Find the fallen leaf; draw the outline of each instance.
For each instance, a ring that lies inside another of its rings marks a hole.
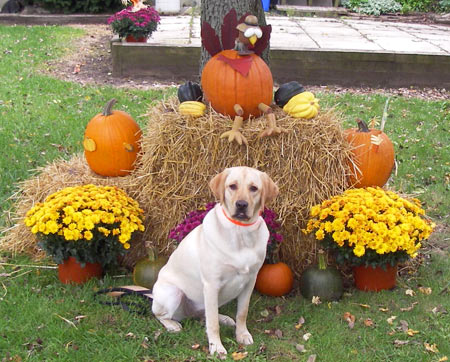
[[[316,361],[316,357],[318,357],[314,354],[312,355],[310,355],[307,360],[307,362],[314,362]]]
[[[297,330],[301,328],[302,328],[302,327],[305,322],[305,320],[303,316],[301,317],[300,317],[296,325],[295,326],[295,327]]]
[[[418,290],[422,293],[426,295],[428,295],[432,294],[432,289],[429,287],[419,287]]]
[[[144,349],[148,349],[149,347],[149,346],[146,342],[142,342],[140,346]]]
[[[405,332],[410,336],[414,336],[416,334],[420,333],[419,331],[411,329],[409,329]]]
[[[390,310],[387,308],[380,307],[379,310],[379,311],[383,312],[387,312]]]
[[[396,316],[392,316],[387,319],[388,324],[392,325],[394,320],[398,317]]]
[[[439,351],[436,345],[437,344],[430,344],[426,342],[424,342],[424,346],[426,350],[426,351],[434,353],[438,353]]]
[[[416,302],[412,303],[409,307],[404,308],[400,308],[401,311],[411,311],[415,306],[416,304],[417,306],[418,302]]]
[[[406,295],[410,296],[414,296],[415,294],[415,292],[411,289],[407,289],[405,292]]]
[[[374,325],[374,323],[372,319],[370,318],[368,318],[364,320],[364,325],[367,327],[373,327]]]
[[[81,69],[81,64],[76,64],[72,73],[72,74],[76,74],[80,73]]]
[[[396,339],[394,342],[394,345],[397,346],[401,346],[409,344],[409,341],[407,340],[400,340]]]
[[[257,354],[260,354],[265,353],[265,352],[267,348],[265,344],[263,343],[262,342],[260,346],[259,346]]]
[[[358,304],[360,307],[368,309],[371,308],[370,305],[366,304],[360,304],[362,303]]]
[[[302,340],[308,341],[312,335],[311,333],[305,333],[302,338],[304,339]]]
[[[159,329],[155,331],[153,337],[154,341],[157,341],[160,336],[162,333],[163,332]]]
[[[274,334],[277,338],[281,338],[283,337],[283,333],[280,329],[276,329],[274,332]]]
[[[408,331],[409,327],[408,322],[403,320],[401,320],[399,321],[400,325],[400,329],[404,332],[406,333]]]
[[[322,303],[319,296],[313,296],[312,299],[312,304],[317,305],[321,304]]]
[[[305,353],[308,351],[306,350],[304,345],[298,344],[297,343],[296,347],[295,347],[298,352]]]
[[[352,329],[354,328],[355,320],[355,316],[348,312],[345,312],[343,316],[343,319],[347,322],[350,329]]]
[[[439,362],[444,362],[448,361],[448,357],[446,356],[444,356],[437,361]]]
[[[130,338],[135,338],[135,335],[131,332],[130,332],[126,334],[125,337]]]
[[[444,307],[443,309],[442,305],[440,305],[438,306],[433,308],[431,311],[433,314],[448,314],[448,312]]]
[[[235,362],[236,361],[242,360],[246,358],[248,354],[248,352],[233,352],[232,354],[232,358]]]
[[[259,314],[264,317],[268,317],[270,313],[269,312],[266,308],[265,310],[264,310]]]
[[[278,315],[280,315],[282,312],[282,307],[278,305],[276,305],[274,311],[275,309],[275,314]]]
[[[197,343],[191,346],[192,351],[193,350],[198,350],[200,348],[200,344]]]

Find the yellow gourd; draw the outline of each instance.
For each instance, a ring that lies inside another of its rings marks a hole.
[[[186,102],[182,102],[179,106],[179,111],[181,114],[190,116],[195,117],[200,117],[204,115],[206,108],[205,104],[197,101],[184,101]]]
[[[318,112],[320,108],[319,101],[313,93],[307,91],[298,94],[291,98],[282,109],[291,116],[295,118],[301,118],[310,119],[317,116]]]

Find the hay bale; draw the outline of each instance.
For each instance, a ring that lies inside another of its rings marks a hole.
[[[142,146],[142,156],[136,171],[136,177],[141,185],[140,196],[148,212],[149,224],[144,238],[155,242],[161,250],[168,252],[174,244],[166,239],[169,231],[181,221],[187,213],[214,200],[208,185],[211,178],[226,167],[237,166],[251,166],[266,172],[279,185],[280,195],[270,207],[279,215],[285,240],[281,248],[281,259],[289,264],[295,271],[300,272],[309,256],[314,253],[314,242],[302,234],[301,228],[305,226],[310,207],[323,200],[344,191],[347,187],[347,161],[350,155],[350,148],[343,135],[340,118],[332,111],[322,112],[313,120],[295,119],[286,115],[278,106],[275,111],[278,125],[286,129],[286,133],[273,137],[259,139],[258,134],[266,127],[266,119],[262,117],[244,122],[243,134],[249,142],[248,147],[229,142],[225,139],[220,139],[220,135],[231,128],[232,120],[216,113],[211,108],[204,117],[194,119],[182,116],[177,112],[178,100],[172,99],[149,110],[149,119]]]
[[[278,185],[280,190],[279,196],[270,207],[279,215],[284,239],[281,249],[281,259],[299,273],[314,253],[315,244],[300,231],[305,226],[310,207],[323,200],[344,191],[347,187],[346,177],[348,172],[347,161],[350,155],[350,147],[344,139],[340,117],[333,111],[322,112],[315,119],[309,120],[292,119],[276,106],[275,112],[278,125],[286,129],[286,133],[273,137],[259,139],[258,135],[267,125],[264,117],[245,121],[242,132],[249,142],[248,148],[219,138],[221,134],[231,128],[232,120],[217,113],[210,109],[204,117],[194,119],[180,115],[177,111],[178,100],[174,98],[150,108],[148,113],[149,121],[144,133],[141,154],[135,171],[127,177],[109,178],[96,175],[88,167],[82,155],[74,156],[70,161],[58,161],[37,171],[38,175],[22,183],[16,198],[16,208],[15,225],[7,232],[2,242],[1,249],[28,253],[37,257],[36,240],[22,222],[26,212],[35,202],[41,202],[50,194],[64,187],[92,183],[98,185],[117,185],[138,201],[146,215],[144,234],[139,236],[123,263],[130,267],[145,254],[143,243],[148,240],[167,256],[177,244],[167,237],[170,230],[182,220],[188,212],[203,206],[214,199],[208,185],[211,178],[225,168],[233,166],[251,166],[267,172]]]

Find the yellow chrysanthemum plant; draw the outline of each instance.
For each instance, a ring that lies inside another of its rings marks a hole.
[[[424,240],[428,239],[435,225],[427,218],[419,200],[415,199],[408,200],[391,191],[386,191],[380,188],[367,187],[367,188],[348,189],[343,194],[324,201],[320,204],[313,206],[310,211],[310,218],[303,232],[308,233],[314,233],[315,238],[323,243],[324,247],[330,250],[335,257],[337,263],[347,263],[352,266],[362,265],[375,267],[379,266],[384,267],[388,264],[393,266],[410,258],[415,258]]]
[[[142,220],[143,212],[138,203],[119,188],[111,186],[97,186],[90,184],[73,187],[67,187],[48,196],[44,202],[36,204],[27,213],[24,222],[38,238],[40,247],[59,264],[71,256],[76,258],[82,265],[86,263],[100,263],[104,266],[115,264],[119,255],[124,255],[130,247],[133,234],[138,231],[144,231]]]

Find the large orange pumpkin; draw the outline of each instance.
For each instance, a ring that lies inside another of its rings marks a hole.
[[[358,119],[358,128],[347,129],[345,133],[347,140],[353,147],[352,151],[353,155],[353,162],[348,163],[351,169],[350,182],[354,187],[384,186],[389,178],[395,164],[394,153],[394,146],[386,134],[380,130],[373,129],[369,129],[363,121]]]
[[[202,72],[201,83],[205,98],[217,112],[234,117],[236,114],[233,105],[238,104],[243,108],[244,112],[243,118],[246,119],[251,115],[257,117],[262,113],[258,108],[259,103],[263,103],[267,105],[271,105],[273,94],[273,81],[271,71],[264,61],[258,56],[254,54],[244,56],[240,56],[236,50],[224,50],[212,57],[206,64]],[[242,59],[244,61],[251,58],[251,65],[248,72],[245,76],[236,70],[226,62],[222,60],[224,56],[232,61]]]
[[[293,274],[291,270],[288,265],[282,262],[280,262],[273,264],[264,264],[259,271],[257,277],[255,288],[260,293],[271,296],[280,296],[284,295],[288,293],[292,290],[293,284]]]
[[[83,143],[85,156],[88,164],[91,169],[98,174],[104,176],[124,176],[130,173],[133,169],[140,147],[141,130],[139,126],[130,115],[125,112],[118,110],[112,110],[113,105],[117,102],[112,98],[107,104],[101,114],[98,114],[91,119],[86,128]]]

